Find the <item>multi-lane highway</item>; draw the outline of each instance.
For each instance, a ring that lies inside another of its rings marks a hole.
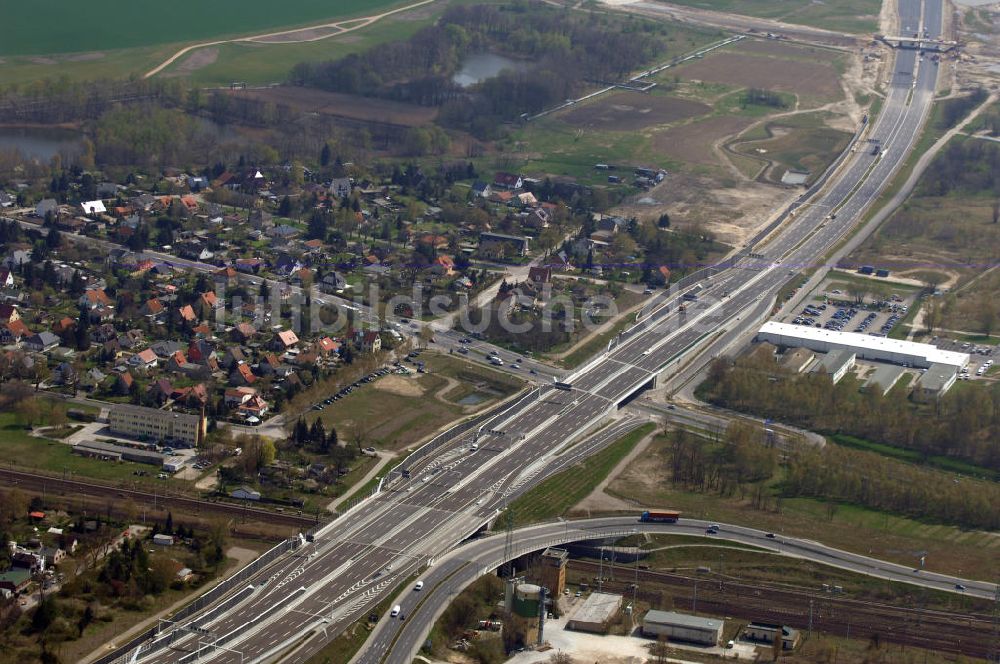
[[[866,136],[880,139],[880,151],[860,150],[851,156],[812,205],[802,208],[762,247],[754,248],[758,259],[746,256],[687,293],[662,296],[610,349],[562,380],[573,389],[544,385],[497,411],[476,429],[456,431],[454,438],[409,462],[404,473],[395,473],[383,491],[317,532],[314,539],[253,577],[250,590],[222,611],[203,613],[192,619],[199,631],[180,635],[168,649],[152,653],[139,661],[271,662],[292,651],[297,662],[321,648],[402,579],[420,569],[491,520],[513,496],[538,482],[563,463],[560,453],[585,454],[589,447],[569,446],[598,426],[647,383],[676,370],[687,356],[725,331],[743,332],[749,313],[767,304],[795,270],[815,263],[847,233],[900,167],[928,112],[936,84],[936,64],[921,61],[916,51],[899,51],[883,107]],[[941,28],[941,0],[900,0],[900,25],[918,26],[937,38]]]
[[[709,522],[683,518],[676,524],[639,523],[636,516],[537,524],[515,531],[516,555],[573,542],[619,537],[636,533],[672,534],[703,537],[708,541],[719,539],[750,545],[784,555],[801,558],[878,578],[911,584],[929,589],[954,592],[992,600],[995,585],[927,572],[916,572],[911,568],[828,547],[812,541],[780,536],[770,538],[765,531],[721,523],[718,534],[706,535]],[[381,662],[408,662],[413,660],[435,621],[454,597],[487,570],[495,569],[504,558],[506,537],[501,534],[468,542],[444,556],[422,576],[424,587],[418,592],[408,585],[395,599],[405,620],[393,619],[387,616],[379,623],[355,664],[377,664]]]

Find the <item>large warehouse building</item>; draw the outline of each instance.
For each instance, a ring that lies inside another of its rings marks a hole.
[[[956,371],[968,364],[970,357],[967,353],[942,350],[933,345],[851,332],[845,332],[770,321],[763,325],[757,335],[757,339],[781,346],[794,348],[801,347],[820,352],[843,350],[853,352],[857,358],[912,366],[918,368],[928,368],[935,364],[953,366]]]
[[[713,646],[718,645],[723,629],[723,621],[673,612],[651,610],[646,613],[642,627],[643,636],[655,638],[661,635],[665,636],[669,639],[702,645]]]

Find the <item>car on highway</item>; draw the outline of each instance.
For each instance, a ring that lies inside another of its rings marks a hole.
[[[414,587],[414,591],[421,591],[425,583],[421,580],[422,581],[418,581]]]
[[[775,539],[776,537],[777,536],[773,533],[767,533],[765,536],[766,538],[771,539]]]
[[[966,587],[962,584],[955,584],[955,589],[961,591],[965,591],[966,589]]]
[[[401,611],[401,606],[399,605],[395,605],[392,609],[390,613],[390,616],[396,618],[394,617],[400,616],[399,615]]]

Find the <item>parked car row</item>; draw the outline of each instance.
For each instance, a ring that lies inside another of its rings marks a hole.
[[[383,367],[357,380],[351,384],[344,387],[335,394],[321,402],[313,406],[313,410],[322,411],[327,406],[345,397],[363,385],[371,382],[382,376],[392,373],[405,373],[404,369],[399,368]]]

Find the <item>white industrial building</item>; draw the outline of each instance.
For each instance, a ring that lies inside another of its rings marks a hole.
[[[665,636],[669,639],[703,645],[713,646],[717,645],[721,637],[724,624],[722,620],[713,619],[673,612],[654,610],[649,610],[643,619],[642,632],[643,636],[655,638],[661,635]]]
[[[824,353],[836,350],[844,350],[852,352],[861,359],[887,362],[921,368],[928,368],[934,365],[953,366],[957,370],[967,365],[971,357],[966,353],[942,350],[933,345],[870,335],[861,333],[845,332],[770,321],[763,325],[757,335],[757,340],[771,343],[777,346],[792,347],[802,347]]]

